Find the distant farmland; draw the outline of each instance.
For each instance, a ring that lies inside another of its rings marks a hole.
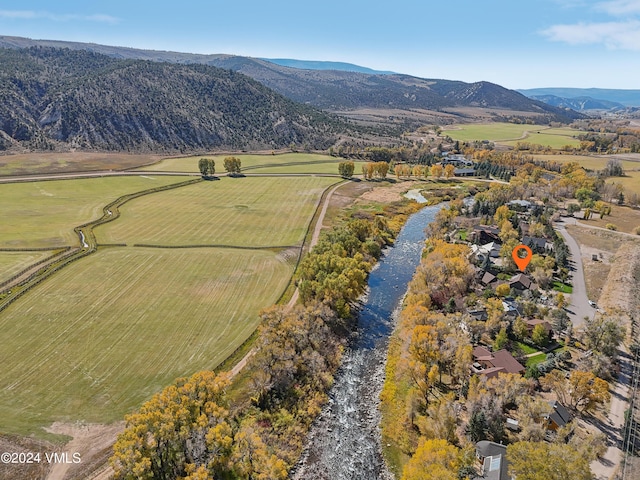
[[[247,173],[267,173],[263,168],[277,167],[282,169],[272,173],[330,173],[337,174],[337,164],[342,160],[328,155],[309,153],[289,153],[276,155],[238,154],[232,155],[241,159],[243,170],[247,169]],[[231,155],[203,155],[201,156],[165,159],[155,164],[141,168],[142,171],[190,172],[198,172],[198,159],[203,158],[215,159],[216,164],[216,173],[225,173],[223,165],[224,158]],[[288,166],[295,167],[289,171]]]
[[[550,128],[546,126],[536,125],[501,123],[491,123],[487,124],[471,124],[459,125],[454,128],[444,128],[442,132],[455,140],[471,142],[486,140],[497,143],[513,146],[517,142],[528,142],[534,144],[546,145],[552,148],[560,148],[565,145],[579,145],[580,141],[573,137],[581,134],[579,130],[567,128]]]
[[[158,245],[223,245],[246,246],[281,246],[294,245],[301,242],[320,195],[325,188],[337,182],[336,178],[309,177],[291,178],[225,178],[218,181],[203,182],[187,187],[142,197],[126,204],[121,210],[121,216],[118,221],[109,223],[96,229],[96,235],[99,243],[140,243]]]

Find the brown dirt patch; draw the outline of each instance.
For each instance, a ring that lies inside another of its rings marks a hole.
[[[611,269],[599,300],[599,306],[608,313],[619,315],[629,318],[637,317],[640,312],[640,245],[636,242],[627,242],[619,248],[612,262]]]
[[[6,155],[0,156],[0,176],[8,176],[57,173],[83,172],[109,170],[123,170],[153,163],[159,161],[163,156],[158,155],[111,153],[83,152],[64,152],[60,153],[35,153]]]
[[[376,186],[371,190],[361,195],[357,202],[359,203],[366,202],[391,203],[403,200],[402,194],[404,193],[413,187],[413,183],[407,182],[388,183],[384,182],[381,186]]]
[[[124,422],[120,422],[110,425],[82,424],[73,424],[57,422],[47,429],[49,432],[71,436],[72,440],[56,451],[67,452],[71,455],[79,453],[82,461],[78,464],[66,463],[55,463],[46,477],[46,480],[65,480],[91,478],[93,472],[104,470],[106,463],[112,452],[111,447],[115,443],[117,436],[124,428]]]
[[[585,220],[579,219],[580,222],[605,229],[607,224],[615,224],[619,232],[629,233],[633,233],[633,229],[640,226],[640,210],[634,209],[630,207],[624,206],[613,205],[611,215],[605,215],[601,220],[598,215],[594,215],[590,220]]]
[[[578,226],[568,225],[567,230],[578,243],[580,248],[588,297],[594,299],[599,303],[599,299],[611,269],[611,265],[615,255],[620,246],[624,244],[625,239],[613,232],[601,231]],[[597,261],[592,260],[594,254],[598,258]]]
[[[45,452],[50,452],[55,450],[55,446],[49,442],[38,440],[32,438],[8,436],[0,436],[0,452],[17,453],[40,453],[41,463],[22,464],[0,463],[0,478],[5,479],[44,479],[51,468],[46,462],[42,461]]]

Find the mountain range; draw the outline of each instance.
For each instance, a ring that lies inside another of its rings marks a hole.
[[[540,96],[551,96],[574,100],[587,97],[597,102],[612,102],[627,107],[640,107],[640,90],[623,89],[579,88],[572,88],[557,87],[553,88],[520,89],[517,91],[531,98],[540,98]]]
[[[18,146],[32,150],[52,150],[60,148],[70,148],[127,151],[186,151],[220,149],[273,149],[288,146],[292,143],[323,149],[334,143],[336,132],[344,132],[348,127],[343,121],[311,107],[291,101],[247,76],[232,71],[199,64],[186,65],[138,60],[122,60],[87,51],[38,47],[25,49],[0,49],[0,150]]]
[[[0,36],[0,95],[3,100],[0,111],[0,148],[8,148],[17,141],[30,148],[54,148],[58,142],[78,148],[117,150],[186,150],[220,148],[246,149],[282,147],[292,142],[317,147],[329,144],[340,134],[351,134],[356,127],[340,120],[330,113],[345,115],[356,109],[364,109],[443,112],[454,117],[463,118],[454,110],[480,108],[521,115],[537,116],[539,121],[568,120],[583,116],[570,109],[551,106],[489,82],[468,83],[457,81],[419,78],[390,72],[370,73],[353,64],[317,63],[311,66],[308,61],[269,60],[221,54],[209,55],[147,50],[82,43]],[[304,68],[281,65],[287,62]]]

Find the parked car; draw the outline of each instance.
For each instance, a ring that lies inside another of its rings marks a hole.
[[[597,304],[594,301],[590,300],[589,301],[590,306],[594,307],[592,308],[597,308]]]

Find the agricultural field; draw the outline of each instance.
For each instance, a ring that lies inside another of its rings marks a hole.
[[[520,140],[501,141],[497,143],[510,146],[514,146],[519,142],[528,142],[532,144],[536,144],[548,146],[554,149],[560,149],[566,145],[575,146],[579,146],[581,141],[576,137],[580,132],[574,129],[571,135],[556,132],[553,130],[561,130],[559,129],[536,130],[534,129],[527,132],[525,138]]]
[[[100,217],[103,206],[123,195],[161,186],[184,181],[184,177],[168,177],[134,176],[132,177],[110,177],[18,183],[4,184],[0,185],[0,209],[3,219],[0,231],[0,248],[56,248],[67,245],[78,246],[80,241],[72,228]]]
[[[528,131],[535,129],[548,128],[542,126],[505,123],[491,123],[487,124],[469,124],[459,125],[452,127],[443,128],[442,133],[447,135],[456,140],[464,141],[487,140],[494,142],[522,138],[527,130]]]
[[[580,141],[576,137],[581,131],[568,128],[550,128],[546,126],[503,123],[491,123],[487,124],[471,124],[459,125],[451,129],[447,128],[442,130],[444,134],[448,135],[455,140],[465,141],[486,140],[501,144],[513,146],[518,142],[528,142],[536,144],[547,145],[553,148],[559,148],[565,145],[579,145]]]
[[[0,176],[7,176],[77,172],[82,172],[106,170],[119,170],[136,167],[157,161],[162,157],[158,155],[150,155],[115,153],[78,152],[63,152],[59,153],[35,153],[0,156]]]
[[[563,163],[576,162],[586,169],[593,170],[602,170],[610,159],[615,157],[581,155],[565,154],[560,154],[542,155],[534,154],[533,157],[537,160]],[[640,162],[636,162],[628,160],[620,160],[620,161],[624,170],[640,170]]]
[[[0,284],[29,266],[52,255],[53,251],[38,251],[22,252],[0,251]]]
[[[292,264],[272,251],[215,248],[167,249],[108,247],[65,268],[18,300],[0,314],[0,364],[0,428],[5,433],[45,435],[41,428],[57,420],[106,423],[118,420],[178,377],[216,366],[235,350],[256,328],[259,310],[275,302],[287,285],[293,270]]]
[[[301,244],[323,189],[339,181],[335,178],[313,177],[279,178],[275,177],[232,178],[224,177],[220,180],[202,182],[190,186],[146,196],[130,201],[121,208],[121,217],[116,221],[98,227],[94,230],[99,243],[126,243],[130,245],[138,243],[157,245],[227,245],[251,247],[260,246],[285,246]]]
[[[121,217],[94,229],[99,243],[127,243],[127,247],[99,246],[98,251],[66,266],[0,312],[0,363],[0,432],[51,438],[41,429],[56,421],[106,423],[118,420],[178,377],[218,366],[256,330],[259,310],[275,303],[289,285],[298,251],[286,246],[301,245],[323,191],[340,179],[312,176],[287,178],[268,177],[226,178],[198,183],[134,198],[120,208]],[[0,247],[14,244],[29,247],[79,243],[72,227],[101,216],[103,206],[122,195],[185,180],[181,177],[140,176],[3,184],[0,205],[7,214],[9,228],[2,231]],[[16,253],[0,251],[0,266],[5,277],[49,255],[52,251]],[[197,248],[165,248],[133,247],[137,243]]]
[[[241,159],[243,171],[248,169],[248,173],[268,173],[263,168],[295,166],[295,172],[286,169],[278,172],[268,172],[272,173],[337,173],[337,159],[328,155],[309,153],[289,153],[274,155],[247,154],[233,155]],[[203,155],[197,156],[165,159],[157,163],[141,168],[141,170],[148,171],[179,172],[199,172],[198,163],[200,158],[214,159],[216,163],[216,173],[225,173],[223,164],[224,158],[231,155]],[[326,167],[320,170],[314,165],[318,163],[324,164],[336,163],[330,172],[325,171]]]

